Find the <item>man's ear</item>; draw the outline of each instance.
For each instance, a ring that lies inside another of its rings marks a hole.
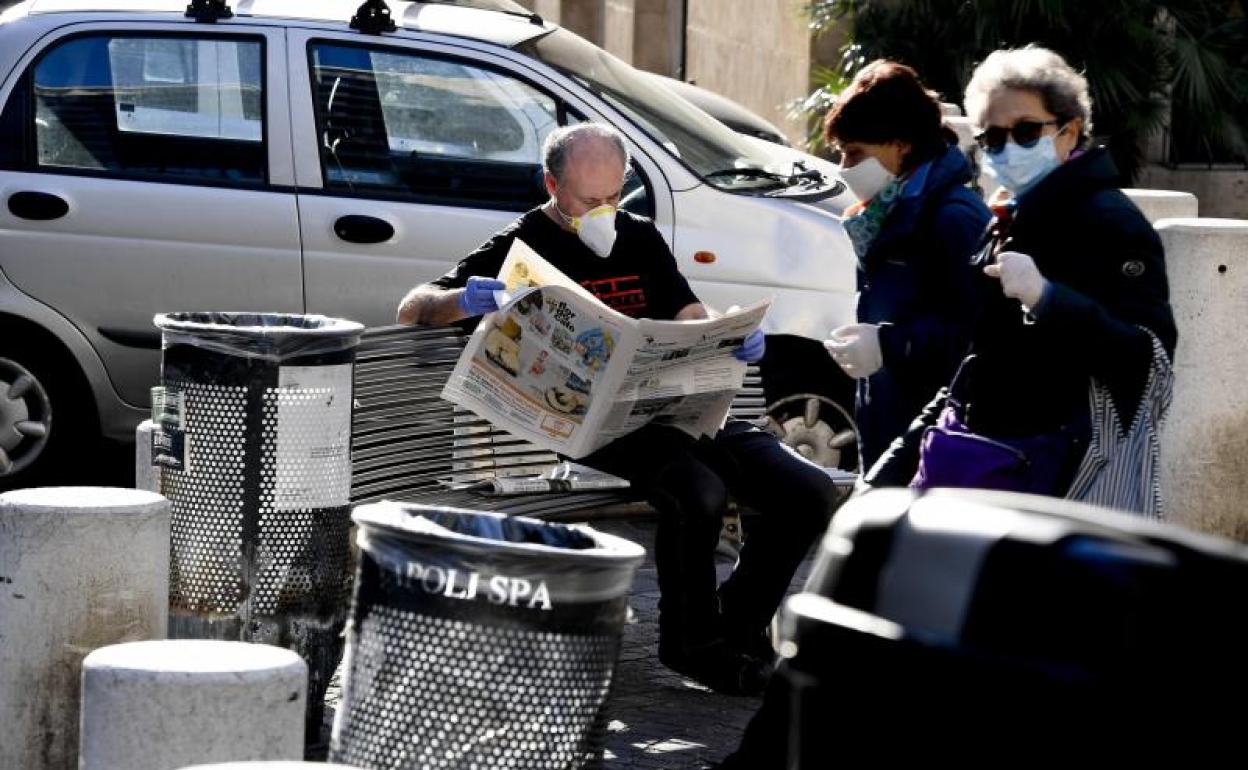
[[[557,189],[557,182],[554,176],[548,172],[543,172],[544,180],[544,185],[549,197],[553,199],[555,197]]]

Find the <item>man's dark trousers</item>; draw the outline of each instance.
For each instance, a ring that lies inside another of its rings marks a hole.
[[[783,598],[796,569],[812,544],[823,532],[841,496],[826,473],[766,433],[744,422],[731,420],[715,437],[694,438],[673,427],[651,424],[621,438],[580,461],[585,464],[629,480],[659,512],[655,554],[660,590],[660,645],[695,647],[721,636],[729,642],[749,642],[763,632]],[[737,568],[717,591],[714,557],[729,496],[760,515],[750,520]]]

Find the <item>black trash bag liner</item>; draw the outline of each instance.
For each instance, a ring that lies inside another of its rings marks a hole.
[[[323,355],[355,348],[364,327],[357,322],[325,316],[277,313],[212,311],[163,313],[155,316],[152,322],[163,331],[163,346],[188,345],[227,355],[281,362],[291,358]]]

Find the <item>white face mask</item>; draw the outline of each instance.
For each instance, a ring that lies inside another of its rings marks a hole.
[[[1060,165],[1055,146],[1055,134],[1042,137],[1031,147],[1021,147],[1012,141],[1007,142],[999,153],[985,152],[988,172],[1004,187],[1016,196],[1026,192],[1049,173]]]
[[[878,159],[874,157],[868,157],[850,168],[840,168],[840,175],[852,193],[862,201],[870,200],[896,177],[885,169]]]
[[[598,256],[605,259],[611,254],[616,237],[616,207],[606,204],[599,206],[578,217],[568,216],[554,203],[557,212],[577,234],[581,241]]]

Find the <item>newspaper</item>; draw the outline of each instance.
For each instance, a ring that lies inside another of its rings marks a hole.
[[[507,287],[498,293],[500,309],[482,318],[443,390],[442,397],[541,447],[577,459],[652,421],[674,426],[694,436],[714,434],[723,424],[734,397],[741,386],[747,365],[731,355],[747,335],[759,327],[771,303],[767,300],[707,321],[659,321],[631,318],[612,310],[516,238],[498,277]]]

